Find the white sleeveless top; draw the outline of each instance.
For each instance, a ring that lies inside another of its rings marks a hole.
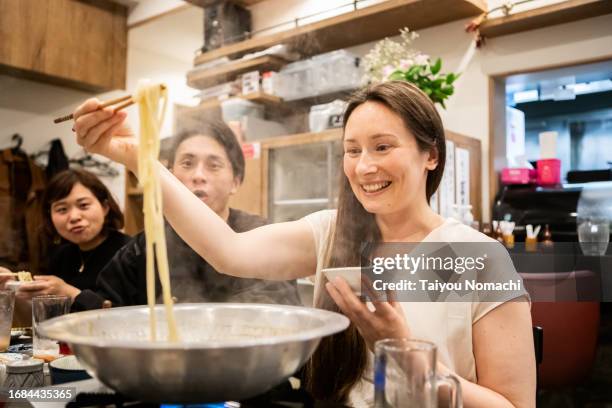
[[[415,339],[427,340],[437,345],[439,361],[455,373],[472,383],[477,381],[475,360],[472,344],[472,327],[474,323],[503,302],[402,302],[405,318]],[[325,254],[336,218],[336,210],[323,210],[308,215],[304,218],[312,228],[317,254],[317,265],[314,297],[315,303],[324,287],[325,280],[322,273]],[[422,242],[498,242],[491,238],[449,217],[442,225],[434,229]],[[370,365],[360,383],[355,386],[350,395],[350,402],[353,407],[373,407],[374,393],[372,364],[374,355],[370,352]],[[517,280],[521,276],[514,271]]]

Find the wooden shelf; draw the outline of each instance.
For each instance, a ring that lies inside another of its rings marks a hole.
[[[306,111],[313,105],[328,103],[337,99],[346,100],[355,90],[347,90],[327,94],[317,95],[312,97],[290,101],[286,101],[277,96],[268,94],[262,92],[258,92],[246,95],[241,95],[233,97],[243,99],[262,104],[273,111],[282,112],[294,112]],[[217,99],[211,99],[201,103],[197,106],[188,109],[195,110],[200,110],[219,109],[222,103]]]
[[[261,92],[252,93],[250,94],[236,96],[229,99],[242,99],[262,104],[262,105],[276,109],[282,109],[283,107],[284,101],[279,97]],[[222,101],[218,99],[211,99],[206,101],[205,101],[195,107],[189,108],[195,110],[219,109]]]
[[[480,33],[487,38],[491,38],[561,24],[612,13],[612,1],[608,0],[568,0],[563,2],[526,11],[510,15],[506,17],[501,17],[487,20],[480,26]]]
[[[244,95],[240,95],[239,98],[255,102],[261,103],[265,105],[278,105],[283,103],[283,99],[277,96],[264,93],[265,92],[256,92],[250,94]]]
[[[399,34],[399,28],[408,27],[413,31],[481,14],[487,10],[486,0],[388,0],[384,2],[282,32],[253,38],[226,46],[197,56],[195,60],[196,65],[224,57],[237,58],[247,53],[262,50],[274,45],[283,43],[291,46],[303,56],[307,56],[360,44]]]
[[[192,71],[187,74],[187,82],[188,86],[198,89],[202,89],[235,79],[235,77],[243,73],[256,70],[262,71],[271,70],[275,71],[287,64],[287,60],[274,56],[263,56],[261,57],[245,60],[232,61],[221,66],[196,71]]]

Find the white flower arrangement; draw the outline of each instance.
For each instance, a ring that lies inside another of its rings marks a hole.
[[[408,27],[400,30],[400,40],[396,41],[386,38],[378,42],[372,50],[370,50],[363,60],[365,73],[365,82],[384,82],[394,72],[399,68],[404,70],[409,68],[416,63],[420,65],[426,64],[429,60],[429,56],[412,47],[412,43],[419,38],[419,34],[414,31],[410,31]]]
[[[453,83],[460,75],[452,73],[440,74],[442,63],[439,57],[433,64],[430,60],[430,56],[413,48],[412,43],[419,37],[418,33],[411,31],[407,28],[402,28],[400,32],[400,40],[396,41],[386,38],[378,42],[375,46],[363,59],[365,73],[363,82],[370,83],[384,82],[390,80],[400,80],[414,83],[431,98],[433,102],[445,107],[444,100],[453,94],[454,90]]]

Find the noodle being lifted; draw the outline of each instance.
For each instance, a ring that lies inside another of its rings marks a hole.
[[[143,188],[143,208],[146,240],[147,296],[150,313],[151,335],[152,340],[156,340],[156,321],[154,309],[155,303],[155,264],[157,267],[162,288],[162,292],[168,326],[168,341],[178,341],[179,337],[177,331],[175,318],[173,312],[165,234],[161,193],[157,165],[157,161],[160,148],[159,133],[166,107],[167,99],[167,88],[163,85],[141,83],[133,97],[139,108],[140,126],[138,162],[138,170],[140,183]],[[163,99],[160,110],[160,98]]]

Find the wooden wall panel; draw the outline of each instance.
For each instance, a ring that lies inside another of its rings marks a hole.
[[[483,214],[482,207],[482,160],[481,142],[478,139],[446,130],[445,132],[447,140],[453,141],[455,143],[455,147],[463,148],[469,151],[470,161],[470,169],[469,173],[470,183],[470,202],[472,206],[472,211],[475,220],[482,222],[482,218]]]
[[[69,86],[90,91],[102,91],[125,88],[127,44],[127,10],[124,6],[104,0],[0,0],[0,72],[64,86]]]
[[[262,183],[264,178],[262,172],[262,159],[245,159],[245,178],[243,183],[236,194],[230,198],[229,206],[247,212],[264,216],[265,213],[262,202],[262,198],[263,188]]]

